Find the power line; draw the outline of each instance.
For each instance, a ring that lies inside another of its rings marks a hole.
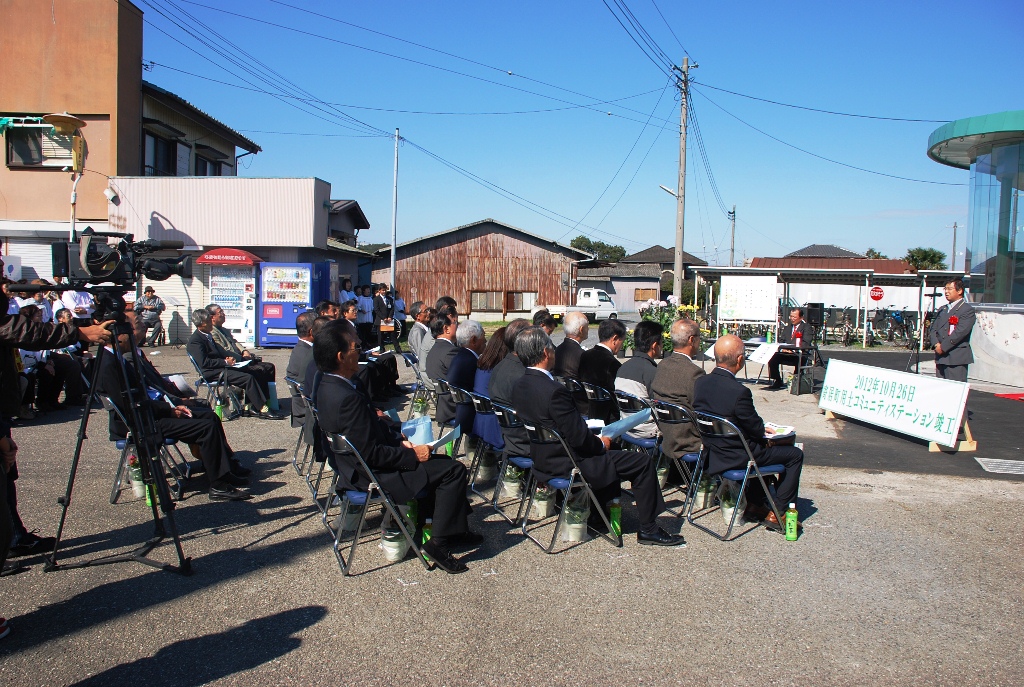
[[[840,166],[880,176],[913,182],[938,185],[961,186],[967,185],[962,183],[925,180],[901,176],[864,168],[843,162],[817,154],[776,137],[742,119],[724,108],[703,93],[700,93],[699,89],[694,89],[713,105],[728,115],[751,129],[777,142],[811,156]]]
[[[663,21],[678,45],[683,51],[685,55],[692,58],[684,46],[661,11],[656,1],[657,0],[651,0],[652,4]]]
[[[949,120],[902,118],[842,112],[816,108],[786,103],[741,93],[718,87],[697,81],[692,81],[691,83],[722,92],[741,97],[784,107],[839,116],[877,120],[919,123],[948,123]]]
[[[672,69],[673,65],[671,60],[667,60],[663,57],[664,53],[659,48],[650,46],[643,34],[630,29],[619,15],[606,0],[602,0],[603,3],[629,37],[643,53],[662,73],[671,78],[673,75]],[[618,0],[613,0],[618,7],[619,5]]]

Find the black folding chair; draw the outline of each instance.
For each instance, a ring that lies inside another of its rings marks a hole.
[[[205,386],[207,390],[206,400],[210,408],[214,407],[216,397],[227,401],[229,409],[229,416],[222,418],[227,421],[241,416],[244,407],[231,385],[226,380],[226,369],[222,371],[216,380],[208,380],[205,376],[203,371],[191,354],[186,353],[197,374],[195,385],[197,396],[201,387]]]
[[[737,438],[749,458],[744,469],[732,469],[721,472],[722,479],[741,483],[738,495],[743,496],[751,474],[756,477],[780,524],[784,522],[782,514],[779,510],[764,478],[765,475],[781,475],[786,471],[783,465],[758,466],[747,441],[738,427],[726,418],[702,412],[694,412],[693,417],[704,444],[704,449],[691,483],[691,494],[702,478],[706,470],[710,448],[708,444],[709,439]],[[736,521],[741,515],[738,502],[725,534],[721,535],[695,521],[712,512],[717,508],[707,509],[695,519],[692,512],[693,504],[692,498],[687,511],[687,520],[691,524],[723,541],[728,541]],[[739,534],[734,539],[756,528],[756,525]],[[724,485],[720,485],[717,494],[719,498]]]
[[[525,524],[529,511],[525,507],[529,497],[536,487],[536,482],[533,472],[533,462],[531,458],[523,456],[507,456],[503,455],[499,463],[496,482],[491,501],[492,508],[504,519],[512,525],[521,521]],[[503,492],[499,484],[508,469],[509,464],[523,472],[524,479],[524,487],[517,502],[517,513],[515,519],[510,518],[505,512],[504,507],[499,504]],[[496,417],[503,432],[509,429],[515,429],[524,427],[515,410],[498,404],[491,404],[491,408]]]
[[[301,475],[303,470],[299,467],[298,455],[300,449],[305,442],[305,447],[302,464],[304,465],[312,448],[312,444],[307,440],[306,427],[305,423],[308,416],[308,409],[304,418],[303,425],[300,430],[293,453],[292,464],[297,473]],[[298,398],[303,404],[303,408],[306,406],[304,389],[303,384],[290,377],[286,377],[285,381],[288,386],[293,405]]]
[[[436,410],[436,392],[427,384],[418,367],[418,359],[416,355],[410,352],[402,352],[402,357],[405,362],[406,366],[412,369],[416,377],[416,381],[412,386],[412,395],[409,402],[409,407],[406,420],[411,419],[414,407],[419,399],[426,402],[427,406],[427,415],[430,411],[430,405],[434,404]]]
[[[175,487],[170,491],[176,500],[180,500],[183,494],[185,481],[191,476],[191,467],[177,446],[178,440],[174,438],[165,437],[159,451],[159,457],[167,469],[167,473],[174,481]],[[109,500],[110,504],[115,504],[119,499],[120,494],[128,468],[128,457],[132,450],[136,448],[135,439],[130,430],[125,438],[114,440],[115,447],[120,451],[118,464]],[[115,413],[125,427],[131,427],[122,411],[108,395],[98,395],[104,408],[109,412]],[[180,462],[176,462],[175,457],[169,452],[172,447],[176,453]]]
[[[654,418],[662,435],[661,450],[661,456],[667,456],[678,472],[686,481],[686,488],[672,486],[666,495],[676,492],[682,493],[683,503],[679,510],[667,509],[679,518],[685,517],[690,493],[689,488],[693,481],[694,472],[700,457],[700,452],[691,452],[676,456],[665,451],[664,438],[666,426],[680,426],[695,423],[691,412],[685,407],[659,400],[651,399],[650,404]]]
[[[346,531],[340,525],[334,532],[333,549],[340,568],[345,576],[350,576],[357,548],[360,542],[368,510],[371,505],[382,505],[382,513],[389,514],[394,524],[398,527],[416,555],[427,570],[431,569],[414,536],[415,528],[411,532],[403,516],[390,497],[381,487],[379,482],[362,456],[344,435],[328,433],[327,438],[336,457],[343,461],[343,456],[350,455],[354,456],[358,464],[358,468],[368,479],[370,483],[365,491],[347,490],[342,494],[341,505],[343,515],[349,505],[360,507],[358,523],[352,533],[351,543],[342,544]],[[347,559],[344,552],[345,547],[348,551]]]
[[[646,411],[653,415],[650,404],[647,400],[620,390],[615,390],[615,397],[621,415],[627,416]],[[620,440],[630,448],[647,454],[653,459],[657,458],[660,451],[661,437],[657,436],[649,438],[632,437],[627,433],[620,436]]]
[[[548,487],[562,493],[562,506],[554,524],[554,531],[550,542],[546,546],[531,534],[525,517],[522,523],[522,532],[547,553],[552,553],[560,530],[564,523],[572,490],[581,489],[585,491],[592,507],[597,509],[608,531],[597,533],[615,546],[622,547],[622,536],[614,534],[609,520],[592,489],[579,468],[577,459],[573,450],[559,433],[553,428],[523,421],[523,425],[530,437],[531,445],[560,445],[563,451],[569,458],[573,466],[569,475],[548,480]],[[527,508],[528,514],[535,498],[535,494],[531,492]],[[547,525],[543,523],[534,527],[535,531]],[[573,548],[577,544],[572,544],[567,548]]]
[[[483,457],[489,450],[495,452],[503,450],[503,446],[494,446],[483,438],[475,433],[475,421],[473,430],[471,430],[471,436],[475,437],[478,443],[469,469],[470,477],[469,485],[471,492],[483,498],[485,502],[492,499],[481,492],[477,486],[477,482]],[[495,414],[493,406],[489,398],[485,396],[471,392],[465,392],[473,404],[475,411],[475,417],[493,417]],[[497,480],[494,487],[497,489]]]

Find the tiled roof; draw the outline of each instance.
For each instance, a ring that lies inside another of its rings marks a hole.
[[[865,258],[865,256],[835,245],[829,244],[813,244],[788,254],[783,257],[790,258]]]
[[[656,279],[661,279],[661,271],[658,265],[652,264],[625,264],[619,263],[597,268],[582,268],[578,270],[578,279],[591,279],[625,277],[638,277]]]
[[[142,90],[144,94],[162,102],[173,109],[185,110],[184,114],[193,118],[205,126],[217,132],[235,146],[243,149],[251,153],[257,153],[262,151],[260,146],[240,133],[226,125],[174,93],[143,80],[142,85]]]
[[[909,263],[902,260],[851,258],[821,258],[803,257],[767,258],[759,257],[753,259],[749,266],[753,268],[768,268],[772,269],[787,268],[812,269],[832,269],[836,270],[847,269],[873,270],[877,273],[888,274],[912,274],[917,272]]]
[[[647,263],[662,264],[674,262],[674,248],[666,248],[660,245],[655,245],[639,252],[625,257],[619,263]],[[683,250],[683,260],[684,264],[691,265],[706,266],[707,262],[698,258]]]

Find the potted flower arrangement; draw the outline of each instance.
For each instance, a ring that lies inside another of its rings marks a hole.
[[[504,496],[510,498],[520,498],[522,494],[522,485],[523,471],[510,463],[507,466],[501,480],[501,491]]]
[[[560,536],[562,541],[573,542],[587,541],[588,537],[587,530],[590,513],[590,500],[586,491],[581,489],[567,500],[562,512],[563,523]]]
[[[726,525],[729,525],[737,508],[739,509],[739,513],[736,517],[736,525],[740,525],[744,524],[743,512],[746,510],[746,502],[745,493],[740,494],[740,483],[730,480],[724,480],[719,490],[719,499],[721,506],[721,511]]]
[[[490,448],[486,448],[481,455],[476,477],[476,482],[483,483],[488,482],[495,479],[497,470],[497,458],[495,454]]]
[[[147,495],[140,463],[138,456],[133,453],[129,453],[127,461],[128,472],[135,498],[142,498]]]
[[[695,512],[712,506],[714,500],[715,488],[714,479],[706,476],[701,479],[696,488],[692,510]]]
[[[540,485],[536,490],[533,500],[531,518],[535,520],[542,520],[550,516],[554,513],[555,499],[555,491],[551,489],[546,485]]]
[[[402,532],[397,526],[387,528],[383,529],[380,547],[383,549],[386,561],[394,563],[403,560],[407,554],[410,546],[408,541]]]

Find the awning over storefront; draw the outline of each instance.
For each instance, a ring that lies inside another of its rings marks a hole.
[[[208,251],[197,258],[195,262],[199,264],[230,265],[254,265],[263,262],[262,258],[247,251],[240,249],[227,247],[223,247]]]

